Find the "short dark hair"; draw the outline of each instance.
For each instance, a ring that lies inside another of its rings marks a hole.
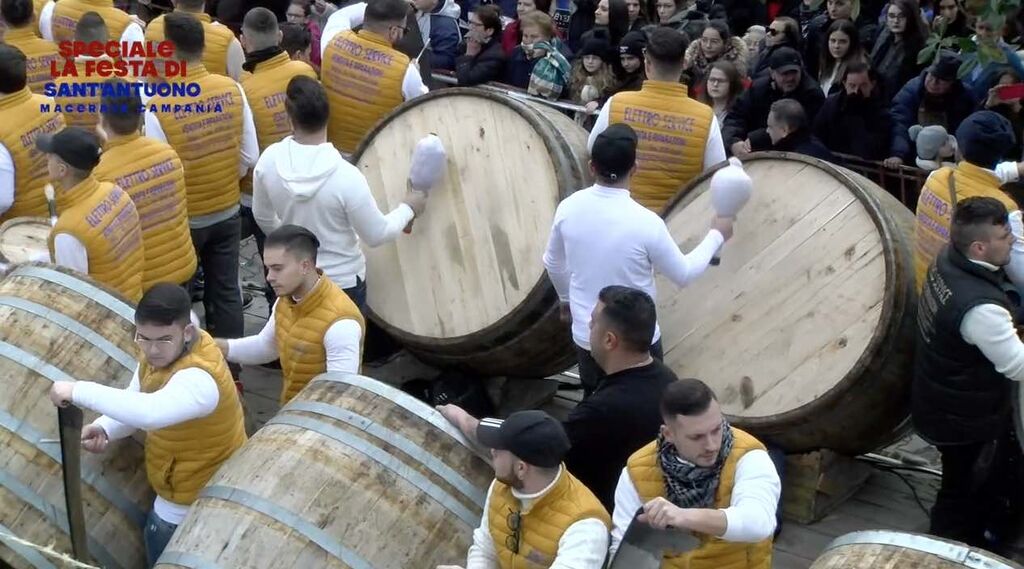
[[[177,6],[182,8],[194,10],[198,10],[203,8],[205,1],[203,0],[176,0]]]
[[[956,204],[950,229],[950,239],[953,246],[960,252],[965,254],[973,242],[984,240],[988,239],[987,231],[993,226],[1004,226],[1009,223],[1008,212],[1004,204],[997,199],[989,197],[970,197]]]
[[[310,47],[312,38],[308,28],[299,24],[286,22],[279,25],[282,36],[280,47],[288,53],[289,57],[293,57],[296,53],[304,51]]]
[[[0,16],[9,26],[17,28],[22,27],[31,23],[34,15],[34,6],[32,0],[0,0]]]
[[[330,110],[326,90],[320,82],[307,76],[299,75],[291,79],[286,88],[285,109],[294,127],[307,132],[317,131],[323,128],[328,122]]]
[[[381,23],[405,21],[411,8],[409,4],[406,0],[374,0],[369,2],[365,10],[364,17],[364,22],[375,23]]]
[[[878,74],[868,61],[855,59],[847,63],[841,78],[841,81],[845,82],[845,81],[850,74],[868,73],[869,78],[874,82],[878,82]]]
[[[776,101],[772,104],[769,111],[774,115],[778,121],[791,130],[798,130],[806,127],[808,122],[806,114],[801,104],[794,99],[787,98]]]
[[[705,30],[710,28],[716,31],[720,36],[726,48],[728,46],[732,36],[726,20],[722,19],[711,19],[705,28]]]
[[[482,4],[477,6],[473,11],[480,19],[481,23],[485,29],[493,30],[495,34],[501,33],[502,29],[500,8],[496,5],[490,4]]]
[[[316,236],[309,230],[303,227],[295,225],[284,225],[267,235],[264,245],[264,251],[271,248],[280,247],[300,258],[309,259],[315,263],[317,258],[317,253],[320,243]]]
[[[599,301],[605,305],[600,316],[619,337],[621,341],[634,352],[649,352],[654,337],[656,322],[656,309],[653,299],[645,292],[634,288],[614,285],[603,288],[599,293]]]
[[[247,37],[247,42],[255,44],[250,46],[250,50],[263,49],[278,45],[277,34],[279,30],[277,19],[274,13],[265,7],[256,7],[249,10],[245,15],[242,26],[242,33]]]
[[[163,326],[188,323],[191,315],[191,297],[187,291],[179,285],[168,282],[161,282],[154,285],[144,293],[137,306],[135,313],[135,324],[151,324]]]
[[[110,78],[103,82],[113,88],[101,97],[101,113],[116,135],[128,135],[139,131],[143,118],[141,97],[138,92],[132,89],[132,85],[123,79],[119,78]]]
[[[688,39],[685,33],[669,27],[658,27],[648,34],[646,49],[646,55],[650,62],[658,68],[669,70],[682,67],[684,58],[688,45]]]
[[[174,45],[176,57],[186,60],[200,60],[205,48],[205,32],[200,21],[190,14],[178,11],[164,15],[164,27],[166,39]]]
[[[105,42],[109,40],[109,34],[108,29],[104,19],[97,12],[91,11],[84,13],[76,24],[74,34],[74,40],[82,42]]]
[[[24,53],[15,47],[5,43],[0,42],[0,93],[7,94],[19,92],[25,88],[27,84],[27,59]]]
[[[692,416],[701,414],[707,411],[712,401],[717,399],[713,391],[702,381],[692,378],[683,378],[675,381],[666,386],[662,393],[660,404],[660,410],[663,420],[668,420],[677,415]]]

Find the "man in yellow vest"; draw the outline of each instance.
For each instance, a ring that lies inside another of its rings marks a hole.
[[[145,135],[168,144],[177,152],[184,168],[188,212],[193,244],[203,269],[205,284],[203,299],[207,330],[219,337],[239,337],[244,333],[241,294],[239,283],[240,198],[239,179],[245,176],[258,157],[258,146],[250,107],[241,86],[230,78],[209,73],[201,62],[204,46],[203,24],[189,14],[174,12],[164,16],[164,27],[167,39],[175,48],[175,59],[186,61],[187,75],[179,80],[197,84],[202,92],[199,97],[158,95],[146,102]]]
[[[38,149],[47,154],[47,168],[54,187],[58,219],[49,236],[49,253],[54,263],[79,271],[116,290],[134,303],[142,296],[142,281],[144,254],[140,222],[137,210],[129,195],[116,185],[98,180],[91,174],[99,162],[101,150],[99,139],[94,133],[77,127],[68,127],[55,134],[41,135],[36,142]]]
[[[321,40],[328,45],[324,50],[321,75],[330,104],[329,140],[342,152],[348,154],[354,152],[359,142],[377,121],[404,101],[425,94],[428,90],[424,84],[415,63],[411,63],[410,58],[392,47],[405,34],[410,4],[405,0],[375,0],[366,7],[362,29],[357,32],[347,30]]]
[[[217,344],[230,362],[257,365],[280,359],[283,376],[283,385],[280,401],[283,405],[293,398],[314,376],[331,371],[358,373],[362,354],[362,341],[365,322],[358,308],[340,288],[316,268],[317,249],[320,243],[312,232],[299,226],[285,225],[269,234],[265,242],[264,263],[268,270],[268,280],[278,297],[269,320],[259,334],[241,339],[216,339]]]
[[[604,566],[607,550],[610,521],[607,511],[593,493],[566,469],[563,460],[570,448],[570,441],[560,422],[543,411],[531,410],[513,413],[506,420],[484,419],[477,426],[476,439],[490,451],[495,478],[489,489],[480,526],[473,532],[473,543],[468,552],[467,567],[498,567],[505,569],[520,567],[571,567],[575,569],[598,569]],[[457,569],[448,564],[437,569]]]
[[[114,6],[113,0],[61,0],[57,2],[49,0],[39,14],[39,27],[43,38],[57,43],[73,41],[76,24],[86,12],[97,12],[105,22],[111,37],[121,42],[144,42],[143,22],[136,17],[130,15]]]
[[[86,67],[88,61],[111,60],[107,55],[97,57],[81,55],[74,59],[74,64],[77,69],[77,76],[65,75],[54,78],[54,102],[64,116],[68,126],[77,126],[88,129],[94,129],[99,122],[100,102],[100,92],[89,88],[92,93],[72,94],[83,85],[87,88],[98,81],[96,75],[88,75]],[[102,17],[97,12],[86,12],[77,23],[75,29],[75,41],[88,43],[93,42],[106,43],[109,39],[107,27]],[[61,95],[62,91],[68,95]]]
[[[611,548],[613,556],[620,546],[625,532],[634,519],[660,530],[668,529],[694,535],[700,540],[695,550],[665,552],[662,568],[713,569],[771,569],[772,541],[781,486],[777,471],[763,444],[752,436],[727,424],[712,389],[698,379],[681,379],[669,385],[663,393],[661,403],[662,428],[658,438],[632,455],[621,475],[616,489]]]
[[[197,261],[188,223],[184,170],[177,153],[168,145],[151,138],[141,136],[142,104],[139,94],[128,91],[129,84],[122,79],[110,79],[105,83],[114,88],[124,88],[124,93],[111,92],[101,99],[100,129],[105,135],[104,151],[93,173],[98,180],[116,184],[129,194],[139,213],[144,249],[144,266],[142,284],[144,292],[159,282],[171,282],[187,286],[196,270]]]
[[[38,37],[36,30],[33,5],[32,0],[1,0],[0,5],[0,16],[7,27],[2,36],[3,42],[10,44],[24,53],[27,59],[28,83],[30,90],[38,94],[42,94],[44,84],[52,81],[51,62],[58,62],[59,67],[63,65],[63,61],[59,56],[56,44]]]
[[[666,203],[683,187],[703,172],[727,159],[719,125],[711,107],[688,97],[687,87],[679,82],[687,45],[685,36],[677,30],[662,27],[654,30],[649,36],[644,59],[647,78],[640,91],[622,92],[611,97],[599,113],[588,141],[588,149],[610,123],[626,123],[635,130],[639,138],[636,171],[632,178],[631,197],[642,205],[660,214]]]
[[[210,15],[205,12],[205,2],[201,0],[172,0],[174,12],[190,14],[201,22],[205,35],[205,45],[201,60],[208,72],[221,75],[226,75],[237,81],[241,78],[242,67],[245,57],[241,44],[228,27],[212,20]],[[164,25],[164,15],[160,15],[148,23],[145,32],[145,41],[157,42],[165,40]]]
[[[103,414],[82,430],[82,445],[88,452],[103,453],[110,442],[130,436],[137,430],[145,430],[145,462],[148,481],[155,491],[156,499],[145,524],[144,541],[149,568],[153,566],[202,489],[221,465],[246,442],[241,403],[226,363],[211,337],[190,322],[191,300],[185,289],[171,283],[159,283],[145,293],[135,311],[136,339],[142,358],[127,389],[118,389],[87,381],[55,382],[50,391],[51,400],[58,406],[73,404]]]
[[[1010,228],[1015,237],[1010,264],[1005,267],[1008,277],[1019,286],[1024,285],[1024,225],[1019,205],[999,187],[1004,183],[1017,181],[1020,177],[1020,164],[999,161],[1001,157],[1008,155],[1016,140],[1012,125],[1007,119],[992,111],[979,111],[967,117],[956,130],[956,138],[962,159],[955,168],[945,167],[934,172],[929,176],[917,202],[915,227],[914,266],[917,290],[921,291],[929,267],[943,247],[949,242],[949,229],[955,204],[970,197],[990,197],[1000,200],[1010,213]]]
[[[17,217],[46,215],[48,210],[43,189],[47,179],[47,162],[44,154],[36,150],[35,140],[40,134],[57,132],[65,127],[63,116],[52,109],[52,100],[41,95],[33,94],[27,86],[27,58],[18,48],[0,42],[0,125],[4,125],[0,132],[0,222]]]

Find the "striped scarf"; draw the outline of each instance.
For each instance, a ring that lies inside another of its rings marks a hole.
[[[531,74],[528,90],[529,94],[555,100],[559,98],[569,82],[571,66],[567,60],[559,51],[557,47],[558,39],[549,42],[543,41],[533,44],[534,49],[542,49],[546,51],[546,55],[537,61]]]

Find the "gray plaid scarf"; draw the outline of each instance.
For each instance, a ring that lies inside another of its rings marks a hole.
[[[710,467],[702,467],[680,460],[674,445],[659,434],[658,441],[658,463],[663,473],[668,501],[681,508],[708,508],[713,504],[719,481],[722,468],[733,447],[734,438],[728,423],[723,417],[723,428],[722,442],[716,463]]]

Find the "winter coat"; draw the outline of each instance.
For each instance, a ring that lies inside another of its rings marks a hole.
[[[891,104],[892,129],[890,154],[894,157],[899,157],[909,164],[916,156],[915,146],[910,139],[908,131],[911,126],[922,123],[919,119],[919,111],[925,95],[924,82],[927,70],[907,83],[894,97]],[[956,81],[944,98],[943,105],[946,115],[945,128],[947,132],[954,133],[961,122],[975,110],[975,104],[969,92],[960,81]]]
[[[822,105],[825,98],[818,83],[803,72],[800,84],[792,93],[784,94],[776,87],[770,77],[763,77],[755,80],[749,89],[739,96],[726,118],[722,130],[723,140],[727,150],[736,142],[746,140],[752,132],[766,127],[770,107],[775,101],[785,98],[791,98],[801,103],[809,121],[813,121]]]
[[[891,155],[889,151],[892,128],[892,121],[887,101],[877,93],[872,97],[859,101],[851,100],[844,89],[827,98],[813,123],[813,134],[832,151],[857,156],[866,160],[883,160]]]
[[[702,83],[713,62],[708,60],[701,50],[699,41],[693,41],[686,50],[684,58],[684,68],[689,74],[694,85]],[[741,76],[747,76],[748,54],[747,46],[741,37],[731,36],[728,45],[723,53],[719,55],[718,60],[730,61],[735,65]]]

